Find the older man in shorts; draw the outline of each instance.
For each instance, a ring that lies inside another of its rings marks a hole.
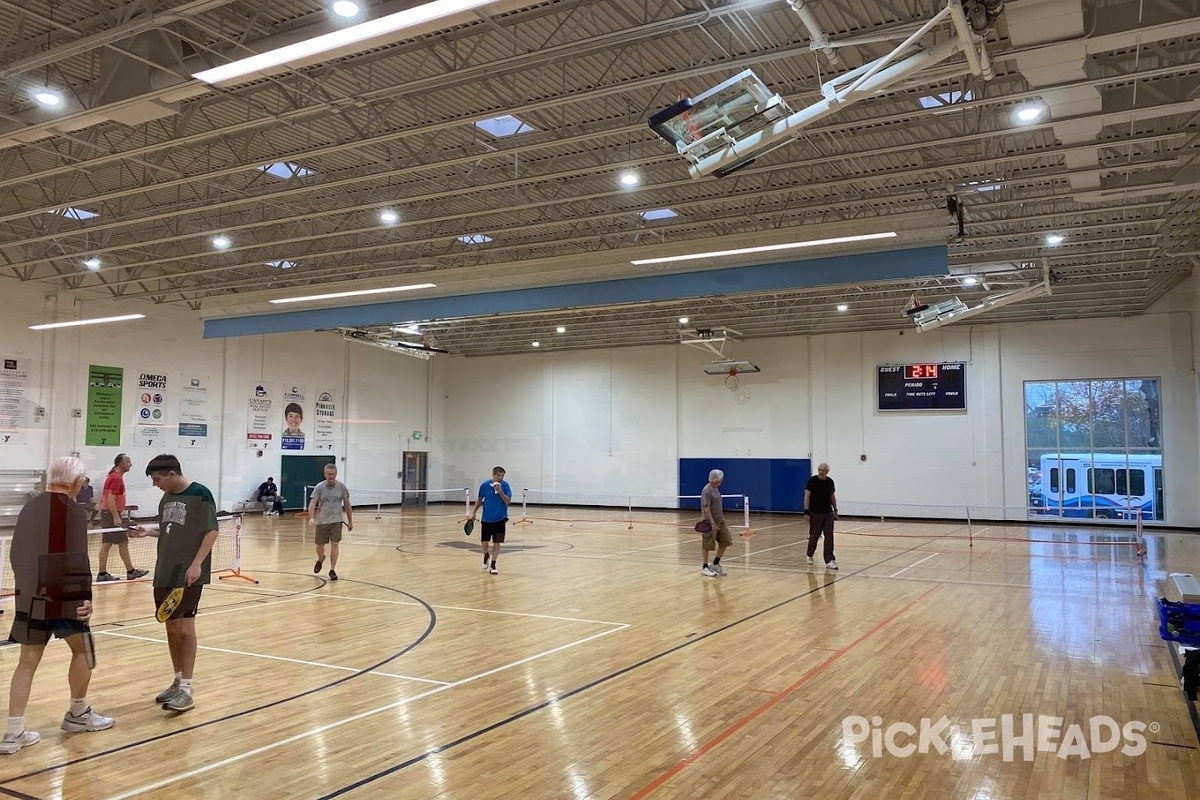
[[[339,546],[342,538],[343,510],[346,518],[345,524],[348,530],[353,531],[352,510],[349,491],[345,485],[337,480],[337,467],[331,463],[324,467],[325,480],[314,489],[308,510],[310,524],[316,524],[316,552],[317,558],[313,571],[318,574],[321,572],[325,558],[325,546],[330,544],[330,557],[329,580],[334,581],[339,580],[336,570],[339,554]]]
[[[719,489],[724,477],[722,470],[713,469],[709,475],[709,481],[702,491],[701,498],[701,506],[704,517],[712,527],[711,532],[702,536],[703,563],[702,574],[707,577],[722,576],[727,574],[725,569],[720,563],[727,547],[732,544],[731,534],[723,514],[722,497]],[[710,567],[708,553],[715,549],[716,555]]]

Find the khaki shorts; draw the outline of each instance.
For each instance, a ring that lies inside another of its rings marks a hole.
[[[318,545],[324,545],[331,542],[338,543],[342,540],[342,522],[332,524],[317,524],[315,543]]]
[[[732,543],[732,537],[726,521],[719,521],[716,528],[712,533],[703,536],[703,548],[706,552],[717,549],[717,545],[729,547]]]

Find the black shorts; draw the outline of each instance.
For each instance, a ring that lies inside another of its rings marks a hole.
[[[494,522],[483,521],[481,527],[481,542],[494,541],[498,543],[504,543],[506,534],[506,526],[508,519]]]
[[[123,544],[128,542],[128,535],[122,531],[106,533],[101,534],[103,543],[108,544]],[[124,520],[114,520],[110,511],[105,510],[101,510],[101,527],[105,528],[118,527],[124,527]]]
[[[204,584],[197,583],[185,588],[182,601],[168,619],[175,619],[194,618],[198,612],[198,607]],[[171,588],[154,586],[154,595],[155,611],[160,606],[170,592]]]

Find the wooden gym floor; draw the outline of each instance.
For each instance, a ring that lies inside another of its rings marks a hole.
[[[463,538],[457,507],[433,507],[427,512],[357,513],[358,525],[343,544],[337,584],[313,576],[312,531],[298,518],[245,517],[244,570],[262,583],[227,582],[206,589],[200,617],[195,711],[172,717],[150,701],[172,678],[161,626],[153,621],[148,583],[98,586],[96,621],[98,660],[89,699],[118,722],[113,731],[68,736],[57,729],[67,701],[65,645],[48,647],[25,720],[44,741],[13,756],[0,756],[0,798],[384,798],[400,800],[603,798],[1200,798],[1197,722],[1180,690],[1171,650],[1158,636],[1152,598],[1167,570],[1200,571],[1200,536],[1151,534],[1145,563],[1103,531],[1047,526],[987,528],[969,546],[961,524],[847,520],[838,522],[838,573],[804,566],[803,523],[795,518],[756,516],[753,537],[737,538],[726,558],[728,577],[704,578],[688,514],[638,512],[631,532],[619,512],[536,508],[533,524],[512,528],[495,577],[481,571],[477,537]],[[972,721],[1006,714],[1061,717],[1060,731],[1098,715],[1147,725],[1144,754],[1097,753],[1086,759],[1040,751],[1029,761],[972,751]],[[856,743],[843,736],[843,719],[854,716],[919,725],[945,716],[958,730],[943,737],[949,752],[873,757],[871,740]],[[17,648],[0,647],[0,677],[6,690]]]

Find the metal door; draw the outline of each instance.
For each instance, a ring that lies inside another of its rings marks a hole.
[[[415,504],[424,506],[428,498],[427,490],[427,473],[428,453],[423,451],[404,451],[402,459],[403,466],[402,473],[402,504],[407,505]]]

